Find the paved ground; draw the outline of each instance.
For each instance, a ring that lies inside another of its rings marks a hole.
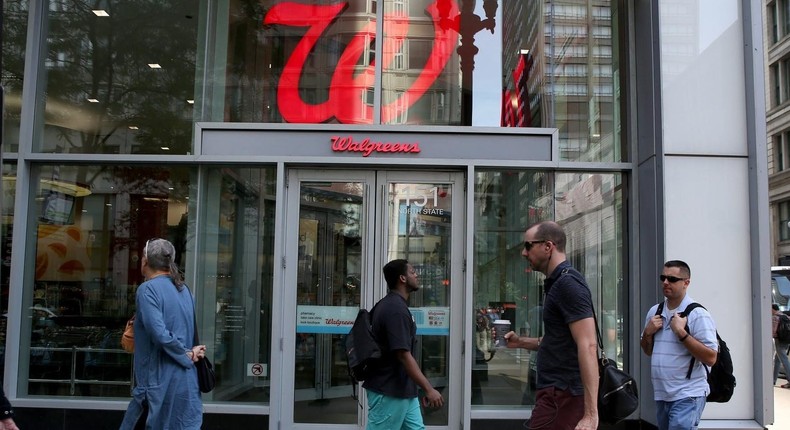
[[[784,389],[777,386],[786,382],[785,380],[779,379],[775,388],[774,386],[774,424],[766,426],[767,429],[772,430],[783,430],[790,429],[790,389]]]

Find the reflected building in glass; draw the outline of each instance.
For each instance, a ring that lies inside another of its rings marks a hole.
[[[560,149],[565,159],[615,161],[622,159],[620,113],[622,101],[616,97],[620,84],[620,47],[616,33],[620,25],[617,20],[618,6],[609,1],[593,2],[581,0],[562,2],[523,2],[504,11],[503,65],[504,93],[502,126],[532,127],[553,126],[560,130]]]

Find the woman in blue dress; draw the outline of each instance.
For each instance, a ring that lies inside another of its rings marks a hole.
[[[145,429],[168,430],[183,430],[200,429],[202,422],[202,404],[194,362],[205,356],[206,345],[194,345],[195,322],[193,296],[184,283],[175,262],[175,248],[169,241],[162,239],[153,239],[146,242],[141,263],[141,272],[145,280],[136,291],[136,317],[134,323],[135,340],[134,365],[135,386],[132,393],[133,397],[127,409],[120,430],[133,429],[145,422]]]

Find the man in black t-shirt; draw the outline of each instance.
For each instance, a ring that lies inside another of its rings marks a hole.
[[[593,430],[598,428],[597,394],[598,390],[597,339],[590,291],[582,275],[567,262],[565,252],[566,236],[561,226],[554,222],[546,221],[532,226],[525,231],[523,255],[529,262],[532,268],[546,275],[544,286],[543,319],[544,337],[518,337],[514,331],[505,335],[510,349],[519,347],[537,351],[537,390],[535,404],[529,424],[529,429],[564,429]]]
[[[377,303],[372,312],[372,321],[373,331],[384,355],[377,372],[365,380],[363,386],[367,391],[367,398],[369,407],[367,429],[371,430],[424,429],[418,396],[418,385],[426,393],[422,403],[427,407],[438,408],[443,406],[444,399],[438,391],[434,389],[419,367],[414,356],[414,350],[416,343],[416,325],[407,304],[410,293],[419,289],[416,272],[407,260],[397,259],[386,264],[382,270],[390,293]]]

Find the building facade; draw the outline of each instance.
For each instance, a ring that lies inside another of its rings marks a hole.
[[[178,263],[196,297],[198,329],[217,371],[217,388],[204,396],[205,428],[359,428],[365,424],[367,404],[353,399],[342,344],[359,307],[369,308],[386,293],[380,269],[389,259],[407,258],[418,271],[422,287],[409,304],[417,324],[419,364],[447,401],[442,410],[424,410],[426,424],[437,429],[520,427],[534,406],[534,357],[526,351],[495,349],[489,335],[493,320],[507,319],[519,334],[541,335],[542,278],[520,256],[526,226],[554,219],[568,232],[568,259],[588,278],[604,339],[604,352],[637,377],[643,402],[629,424],[655,423],[648,359],[640,353],[638,339],[647,309],[662,297],[657,278],[664,259],[686,259],[694,272],[691,294],[713,312],[723,338],[751,339],[752,347],[733,350],[739,388],[729,405],[709,405],[704,416],[707,428],[759,428],[773,420],[767,327],[761,316],[769,301],[761,293],[769,263],[768,205],[761,16],[764,3],[755,0],[626,2],[606,0],[518,1],[483,0],[211,1],[151,0],[84,2],[6,1],[3,5],[3,244],[2,286],[4,386],[26,428],[114,427],[119,423],[134,381],[130,356],[118,344],[126,320],[133,314],[142,248],[149,238],[164,237],[176,244]]]
[[[790,262],[790,198],[790,180],[788,176],[788,150],[790,143],[790,118],[787,103],[788,99],[790,68],[787,57],[790,52],[790,45],[786,39],[790,32],[790,4],[785,1],[765,1],[765,11],[764,15],[766,66],[766,111],[767,121],[769,182],[772,246],[771,265],[785,265]]]

